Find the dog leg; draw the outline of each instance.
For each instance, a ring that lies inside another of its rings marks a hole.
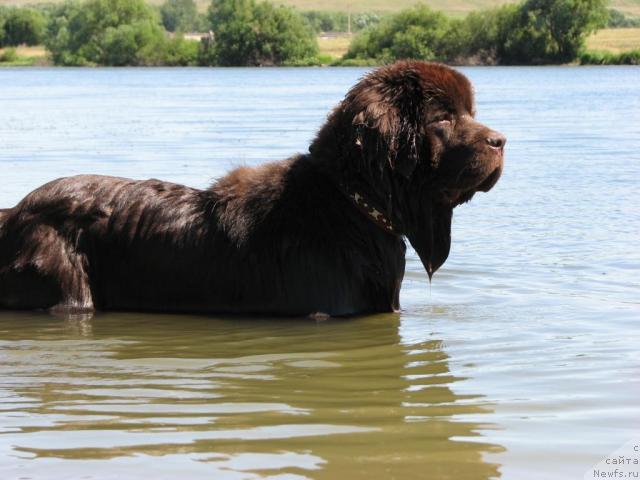
[[[50,313],[62,316],[72,316],[86,313],[90,314],[95,310],[88,278],[86,271],[83,264],[83,258],[78,258],[78,256],[72,256],[66,259],[68,268],[64,278],[60,278],[59,281],[62,287],[61,298],[59,302],[53,306],[49,308]]]
[[[61,288],[60,301],[50,308],[49,311],[57,315],[67,315],[74,314],[89,313],[94,311],[94,305],[87,270],[87,266],[86,257],[82,254],[67,248],[62,248],[59,255],[59,258],[55,261],[56,267],[52,275]]]
[[[5,266],[0,266],[0,306],[5,308],[24,309],[46,309],[56,314],[93,312],[94,306],[89,281],[85,256],[77,251],[69,241],[61,236],[55,229],[45,225],[37,226],[18,241],[12,242],[13,253],[8,256],[9,260]]]

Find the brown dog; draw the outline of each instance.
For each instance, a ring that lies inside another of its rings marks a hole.
[[[418,253],[429,277],[445,262],[449,251],[453,207],[470,199],[476,191],[487,191],[498,181],[502,168],[505,137],[475,121],[471,84],[463,75],[443,65],[406,60],[373,71],[356,84],[330,116],[306,154],[255,168],[238,168],[204,191],[157,180],[140,181],[102,176],[79,176],[55,180],[33,191],[12,209],[0,210],[0,307],[20,309],[43,308],[71,312],[98,309],[258,313],[300,315],[318,312],[335,315],[393,311],[399,309],[399,292],[404,273],[406,236]]]

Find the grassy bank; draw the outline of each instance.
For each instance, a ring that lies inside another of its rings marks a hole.
[[[609,51],[597,50],[589,50],[580,54],[579,59],[580,64],[585,65],[640,65],[640,49],[628,51],[618,53],[614,53]]]
[[[580,54],[579,59],[580,64],[587,65],[640,65],[640,28],[621,28],[617,29],[603,29],[590,36],[587,40],[586,45],[586,51]]]
[[[334,36],[318,36],[318,43],[321,55],[329,56],[335,59],[341,58],[347,51],[352,40],[352,36],[345,34],[341,34]]]
[[[50,64],[47,57],[47,52],[43,46],[35,46],[31,47],[23,46],[12,48],[6,48],[0,49],[0,67],[5,66],[42,66]]]
[[[0,67],[13,66],[44,66],[51,65],[44,47],[40,45],[31,47],[23,46],[12,48],[0,48]],[[335,37],[319,37],[318,41],[320,49],[319,61],[323,64],[329,64],[342,57],[347,50],[352,38],[346,35],[340,35]]]

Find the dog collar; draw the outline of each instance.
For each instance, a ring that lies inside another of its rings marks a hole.
[[[368,217],[377,225],[387,232],[393,234],[397,234],[391,221],[381,211],[376,208],[361,194],[357,192],[351,192],[348,196],[363,213]]]

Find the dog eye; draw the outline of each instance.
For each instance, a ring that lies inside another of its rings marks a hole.
[[[451,116],[447,114],[443,114],[434,118],[431,123],[434,124],[441,126],[445,126],[448,125],[452,123],[452,118]]]

